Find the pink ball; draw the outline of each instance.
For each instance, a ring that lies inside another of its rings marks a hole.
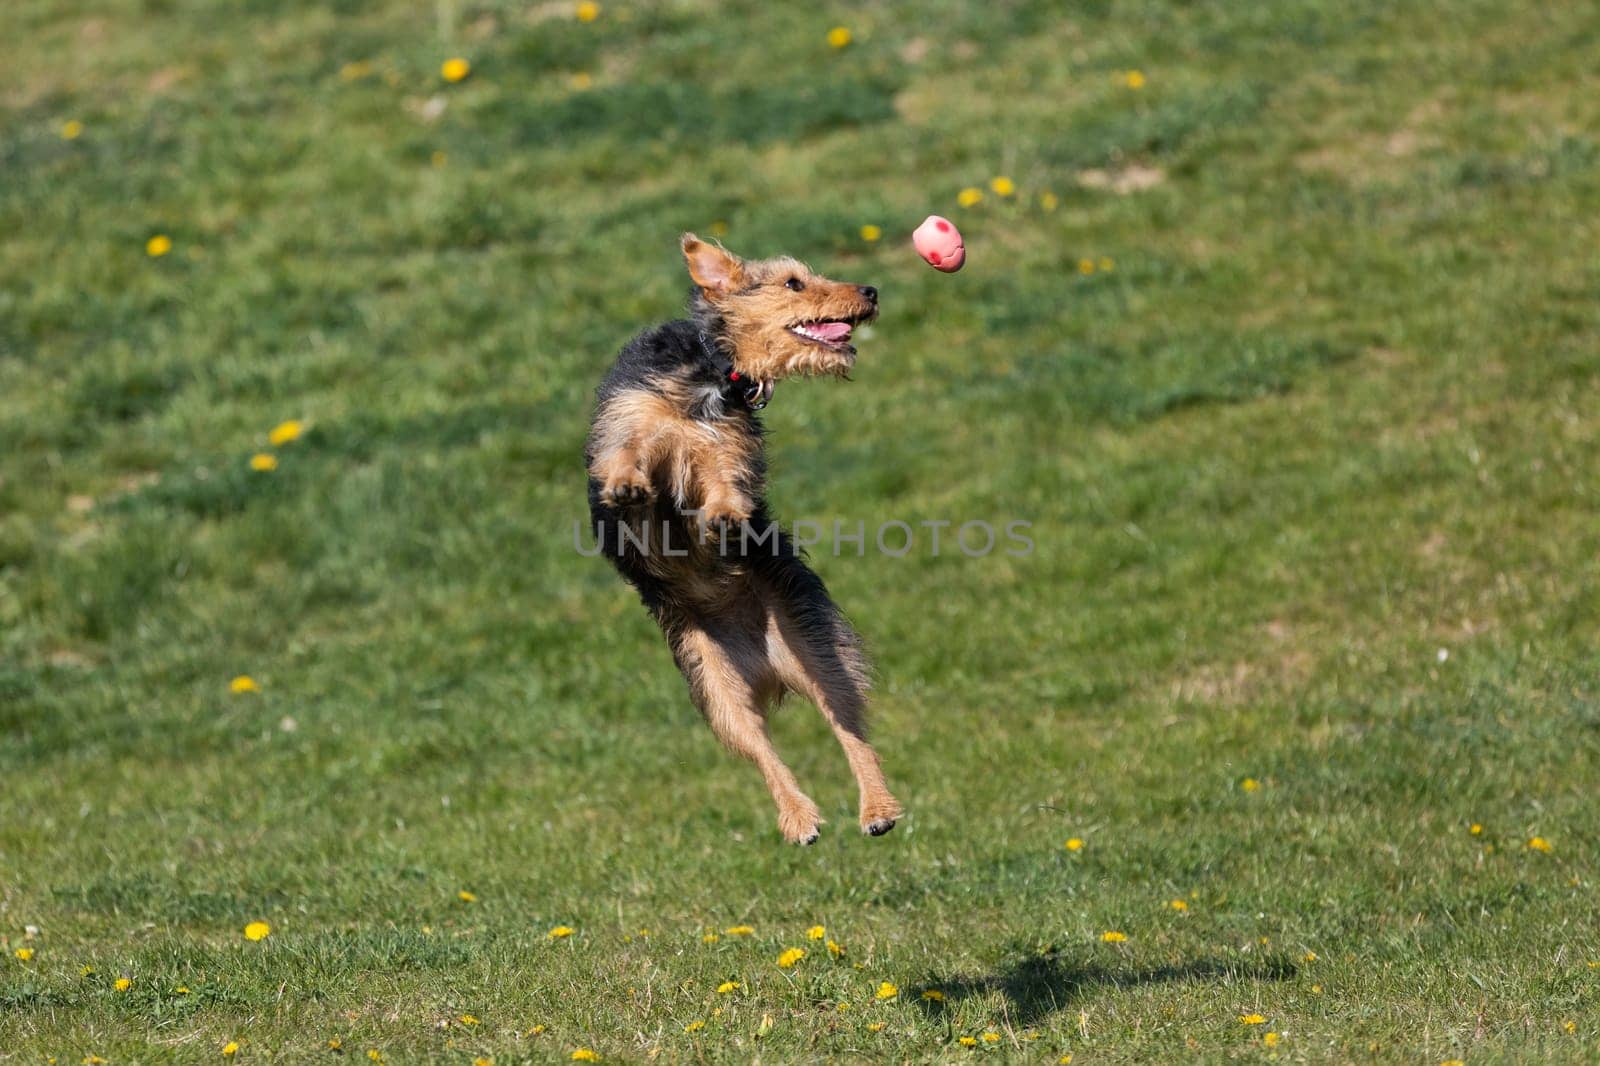
[[[930,215],[912,234],[913,245],[921,257],[937,270],[950,273],[960,270],[966,260],[963,238],[953,223],[939,215]]]

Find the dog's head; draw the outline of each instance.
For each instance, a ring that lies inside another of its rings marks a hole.
[[[682,236],[682,249],[690,276],[698,288],[691,305],[696,321],[729,351],[736,370],[753,379],[771,381],[795,375],[846,374],[853,365],[857,350],[849,343],[853,327],[877,316],[879,295],[874,287],[822,278],[797,261],[786,257],[756,261],[744,261],[713,242],[703,241],[692,233]]]

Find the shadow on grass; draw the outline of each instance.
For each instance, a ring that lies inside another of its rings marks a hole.
[[[1006,999],[1007,1008],[1019,1027],[1028,1027],[1069,1006],[1088,993],[1101,988],[1125,988],[1174,982],[1233,982],[1243,980],[1287,981],[1299,972],[1292,963],[1278,958],[1246,963],[1236,959],[1204,958],[1181,964],[1125,970],[1114,969],[1095,962],[1079,963],[1057,951],[1045,950],[1009,960],[992,973],[980,976],[953,975],[925,982],[913,988],[914,1002],[930,1016],[939,1017],[962,998],[998,992]],[[931,990],[942,994],[942,1000],[924,998],[923,993]]]

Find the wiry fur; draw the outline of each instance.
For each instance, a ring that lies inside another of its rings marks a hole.
[[[777,805],[780,832],[790,841],[809,844],[817,838],[821,815],[772,746],[765,717],[785,692],[797,692],[816,703],[843,748],[859,789],[860,827],[874,836],[889,831],[901,814],[865,734],[869,668],[858,637],[792,543],[774,526],[766,509],[762,430],[745,390],[791,376],[847,373],[854,360],[854,348],[809,340],[793,331],[796,324],[866,320],[876,315],[876,290],[819,277],[791,258],[747,262],[690,234],[681,243],[695,288],[689,321],[672,321],[633,338],[602,382],[586,451],[591,517],[603,548],[661,626],[695,703],[725,747],[757,764]]]

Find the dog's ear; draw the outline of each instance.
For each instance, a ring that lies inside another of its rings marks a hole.
[[[710,294],[727,294],[742,286],[744,282],[743,264],[740,259],[716,243],[703,241],[692,233],[685,233],[681,239],[681,247],[692,281]]]

